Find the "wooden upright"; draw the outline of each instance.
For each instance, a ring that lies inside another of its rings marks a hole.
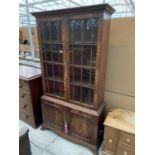
[[[33,13],[37,20],[38,38],[39,36],[40,55],[41,63],[44,94],[41,99],[42,100],[43,128],[50,129],[65,138],[75,142],[85,145],[95,152],[100,144],[102,139],[103,127],[102,123],[104,118],[104,84],[106,64],[108,45],[110,25],[110,18],[114,10],[110,5],[106,4],[90,6],[85,7],[75,8]]]

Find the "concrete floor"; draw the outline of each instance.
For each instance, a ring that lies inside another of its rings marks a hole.
[[[23,127],[28,127],[29,129],[29,135],[31,147],[32,155],[93,155],[93,153],[87,148],[81,145],[76,144],[69,141],[65,139],[64,139],[52,132],[47,130],[42,131],[40,128],[40,127],[36,129],[33,128],[27,124],[20,120],[19,123],[19,129],[21,129]],[[99,155],[101,155],[101,152],[99,148]]]

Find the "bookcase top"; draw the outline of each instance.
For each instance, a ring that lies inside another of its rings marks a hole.
[[[111,14],[114,13],[115,9],[111,6],[108,4],[107,3],[103,4],[95,5],[85,6],[73,8],[71,8],[56,10],[49,11],[39,12],[32,12],[31,14],[35,16],[35,17],[44,16],[57,15],[72,14],[79,14],[93,12],[99,12],[106,11]]]

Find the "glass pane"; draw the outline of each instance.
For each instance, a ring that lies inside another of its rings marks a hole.
[[[85,103],[89,103],[89,89],[88,88],[84,88],[83,86],[82,91],[82,102]]]
[[[46,88],[45,86],[46,92],[49,92],[48,80],[45,80],[45,84]]]
[[[57,21],[53,22],[50,22],[50,26],[51,36],[51,41],[60,42],[61,40],[62,30],[61,26],[61,22]]]
[[[53,62],[63,62],[63,53],[62,44],[52,44],[51,47],[52,45],[52,50]]]
[[[62,22],[60,21],[50,21],[46,22],[40,22],[39,24],[40,28],[41,36],[42,47],[44,68],[45,74],[46,92],[56,95],[60,96],[64,96],[64,91],[63,74],[63,55],[62,36]]]
[[[70,67],[70,80],[71,84],[73,82],[81,82],[81,69],[78,68]]]
[[[70,64],[74,64],[74,58],[73,47],[72,44],[69,48],[69,62]]]
[[[60,96],[62,96],[63,98],[64,92],[64,84],[60,82],[55,81],[55,90],[54,94]]]
[[[70,99],[73,100],[74,100],[74,86],[72,85],[70,85]]]
[[[92,104],[93,104],[94,100],[94,90],[93,89],[89,89],[90,97],[89,103]]]
[[[97,41],[98,27],[98,19],[91,19],[92,27],[92,41],[95,42]]]
[[[48,41],[52,42],[50,41],[60,42],[62,39],[62,31],[61,22],[59,21],[55,21],[53,22],[42,22],[38,25],[40,25],[41,39],[44,43],[44,41]]]
[[[96,42],[97,41],[97,37],[98,23],[97,24],[98,19],[87,19],[85,20],[84,21],[84,31],[83,29],[84,33],[84,36],[83,34],[84,40],[84,42]]]
[[[71,20],[69,23],[69,31],[70,33],[69,34],[70,38],[69,36],[70,42],[75,43],[73,42],[78,42],[82,41],[82,32],[83,24],[82,26],[83,21],[81,20]]]
[[[44,41],[44,23],[42,21],[40,24],[39,22],[40,29],[41,41]]]
[[[97,50],[97,46],[92,46],[92,51],[91,49],[92,53],[91,61],[90,65],[94,67],[96,66],[96,56]]]
[[[70,53],[69,51],[70,57],[70,63],[72,64],[81,65],[81,46],[79,45],[73,45],[75,46],[70,46],[70,51],[69,49]]]
[[[43,59],[45,61],[62,62],[61,63],[63,62],[63,53],[62,44],[42,44]]]
[[[91,84],[94,85],[95,83],[95,70],[93,69],[91,69]]]
[[[70,97],[72,101],[73,100],[80,102],[81,91],[81,87],[80,86],[76,86],[72,85],[70,87],[70,95],[71,93]]]
[[[90,77],[91,79],[90,74],[90,70],[86,69],[82,69],[82,82],[88,84],[90,84]]]
[[[95,76],[95,72],[96,60],[97,44],[98,18],[90,18],[88,19],[77,19],[69,20],[69,40],[70,44],[69,47],[69,54],[70,74],[70,83],[72,83],[70,86],[70,91],[71,99],[77,101],[81,103],[92,104],[93,102],[94,90]]]
[[[45,76],[46,78],[50,78],[53,77],[53,68],[52,70],[53,66],[51,63],[44,63],[45,65],[44,64],[45,72]]]
[[[83,56],[83,65],[89,66],[91,62],[91,46],[87,45],[89,46],[83,46],[83,52],[82,50]]]
[[[96,63],[96,45],[92,46],[94,45],[84,45],[82,51],[83,57],[82,55],[83,59],[83,65],[88,66],[90,66],[95,67]]]
[[[45,73],[45,77],[50,79],[63,81],[63,65],[59,65],[50,63],[44,63]]]
[[[51,80],[47,80],[48,82],[49,93],[59,96],[63,97],[64,93],[64,90],[63,92],[64,88],[63,83],[61,82],[59,82]]]
[[[64,66],[60,65],[53,64],[53,68],[54,76],[53,74],[55,80],[56,79],[63,81],[63,67]]]
[[[92,104],[93,102],[93,97],[94,93],[93,89],[91,89],[83,87],[82,90],[82,102],[85,103]]]
[[[51,45],[49,44],[42,44],[43,58],[44,61],[52,61],[51,47]]]
[[[96,18],[92,18],[90,19],[86,19],[70,20],[69,23],[69,41],[72,43],[76,43],[81,42],[85,43],[96,42],[97,40],[98,23],[98,19]]]
[[[41,24],[40,22],[41,36],[42,41],[50,41],[50,31],[49,22],[42,22]]]
[[[91,42],[91,34],[92,36],[91,32],[92,34],[92,29],[91,20],[89,19],[85,20],[84,21],[84,42]]]
[[[48,22],[44,24],[44,41],[50,41],[50,33],[49,22]]]
[[[50,93],[54,94],[55,86],[55,82],[50,80],[46,80],[48,81],[49,93]]]

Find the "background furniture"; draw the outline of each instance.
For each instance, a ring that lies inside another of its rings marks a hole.
[[[104,91],[104,83],[106,64],[109,34],[110,24],[110,18],[114,10],[111,6],[107,4],[91,6],[76,8],[66,9],[43,12],[32,13],[37,19],[37,23],[40,51],[40,56],[41,60],[44,96],[43,94],[42,98],[43,128],[47,128],[66,138],[75,142],[83,144],[87,146],[95,152],[100,144],[102,137],[103,127],[102,123],[104,118],[104,103],[103,105],[104,97],[103,93]]]
[[[103,151],[103,155],[134,155],[135,153],[135,122],[134,124],[135,117],[135,113],[127,110],[119,109],[114,109],[109,112],[107,117],[104,123],[105,127],[104,134],[104,140]]]
[[[22,128],[19,133],[19,155],[31,155],[31,151],[29,138],[28,133],[30,131],[26,128]]]
[[[43,94],[41,76],[41,70],[37,68],[21,65],[19,67],[19,115],[20,119],[27,123],[33,127],[35,128],[42,123],[42,119],[41,108],[40,98],[42,95]]]

